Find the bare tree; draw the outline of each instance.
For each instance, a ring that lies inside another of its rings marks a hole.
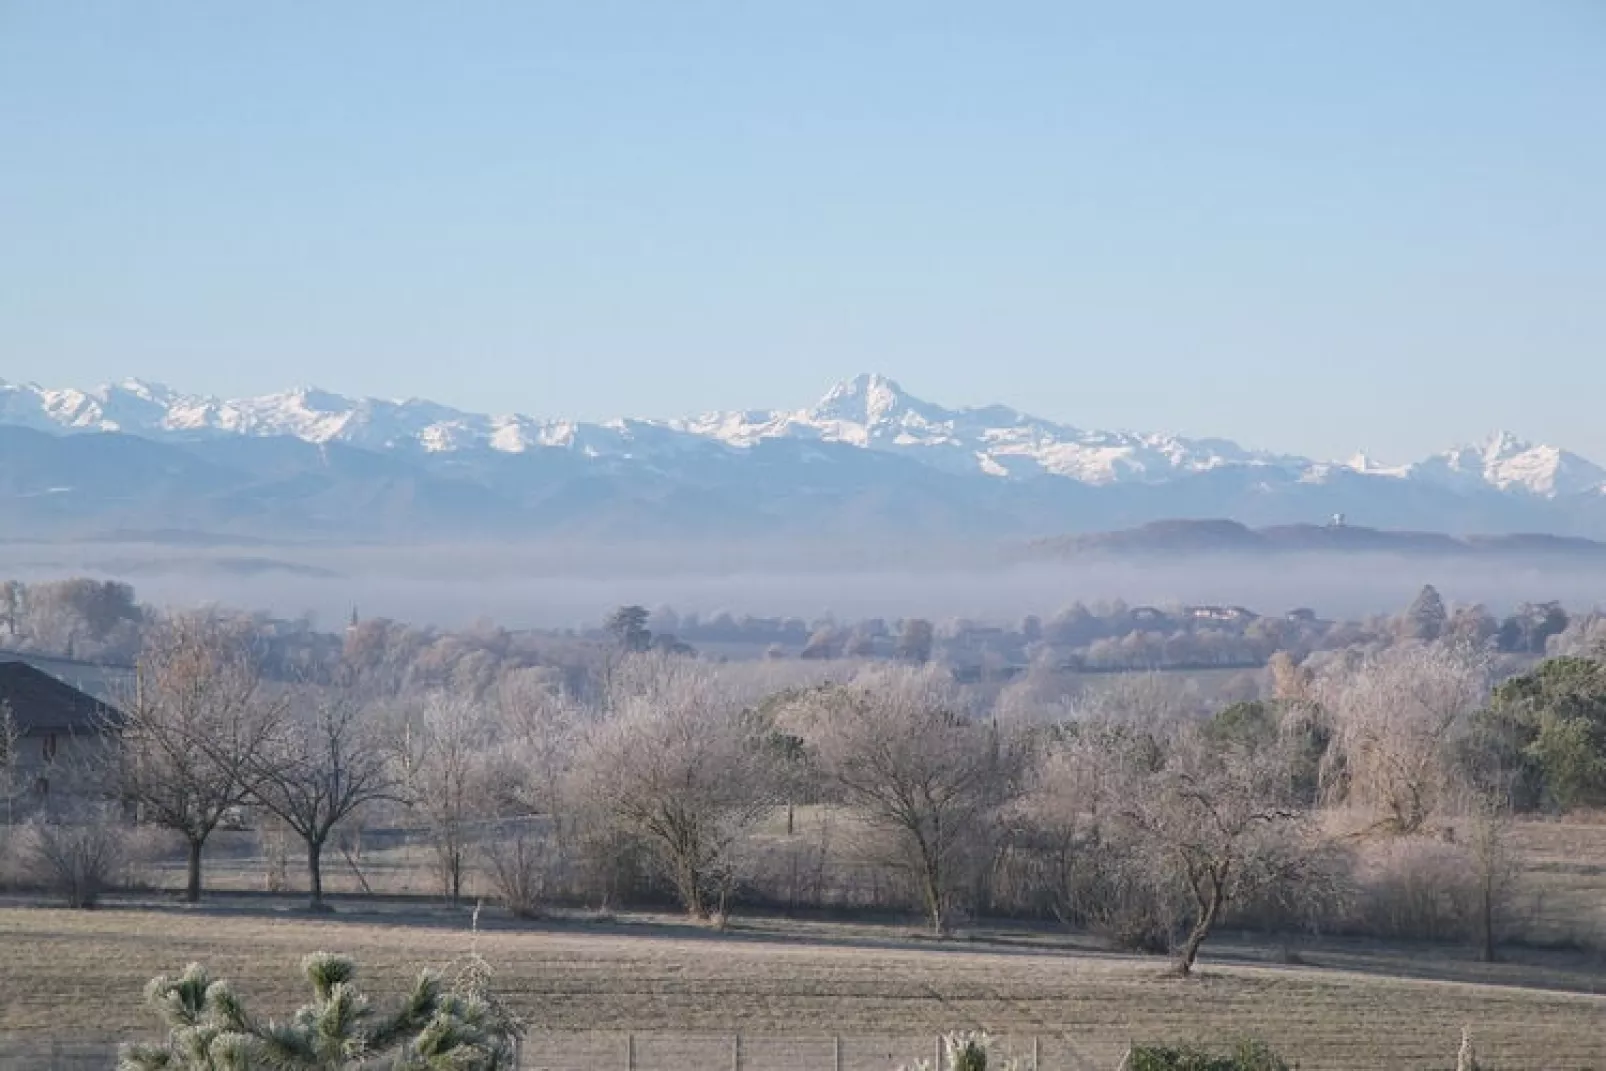
[[[20,581],[8,580],[0,583],[0,625],[4,626],[8,643],[14,644],[21,634],[21,622],[26,613],[27,599],[27,589]]]
[[[494,708],[499,744],[489,759],[492,801],[500,814],[546,815],[553,825],[554,839],[561,854],[568,800],[567,790],[577,748],[589,720],[589,711],[540,671],[525,669],[506,674],[495,689]]]
[[[1198,952],[1231,901],[1253,895],[1258,889],[1299,880],[1308,856],[1303,813],[1288,802],[1285,760],[1262,749],[1213,746],[1195,731],[1185,731],[1174,741],[1157,770],[1150,759],[1126,764],[1124,782],[1117,790],[1124,802],[1119,812],[1157,862],[1181,880],[1194,908],[1186,936],[1176,952],[1175,967],[1181,976],[1190,974]]]
[[[487,799],[500,823],[482,854],[488,870],[510,908],[517,901],[529,901],[525,907],[514,910],[534,911],[533,891],[572,880],[579,860],[602,862],[605,874],[616,871],[605,850],[590,852],[581,824],[588,792],[575,768],[586,736],[596,722],[596,712],[564,691],[559,681],[541,670],[523,669],[506,674],[496,687],[494,712],[498,742],[489,757]]]
[[[1513,818],[1509,789],[1490,788],[1476,794],[1473,801],[1469,845],[1477,878],[1478,924],[1483,961],[1493,963],[1496,959],[1499,930],[1510,909],[1510,902],[1521,872],[1511,838]]]
[[[15,820],[14,805],[25,791],[24,778],[21,762],[22,731],[8,702],[0,700],[0,796],[4,801],[6,809],[6,824],[12,826]]]
[[[35,584],[28,591],[28,619],[34,639],[46,649],[62,653],[69,658],[86,654],[83,645],[88,643],[103,652],[108,648],[123,648],[133,638],[140,615],[132,587],[125,583],[75,577]]]
[[[487,712],[478,704],[460,695],[437,692],[425,696],[415,709],[407,712],[397,744],[401,786],[406,803],[426,819],[443,895],[455,902],[460,898],[473,820],[491,812],[486,794],[488,753],[494,738]]]
[[[321,863],[323,850],[333,829],[368,803],[395,798],[398,792],[389,751],[377,737],[375,724],[349,692],[338,688],[304,690],[278,746],[254,765],[254,798],[301,838],[306,848],[309,877],[309,908],[314,911],[328,910],[323,898]]]
[[[747,832],[777,803],[769,756],[743,707],[710,669],[689,660],[656,658],[617,677],[613,693],[607,697],[608,718],[592,730],[581,760],[582,783],[589,798],[617,827],[641,840],[661,864],[688,915],[706,919],[719,910],[734,881],[738,849]]]
[[[108,753],[120,795],[135,806],[140,819],[177,832],[188,846],[186,900],[199,901],[202,889],[202,854],[206,841],[230,811],[249,799],[283,721],[284,702],[265,697],[249,634],[242,626],[205,614],[169,617],[147,633],[130,690],[120,704],[119,745]]]
[[[1096,929],[1121,948],[1153,952],[1169,950],[1180,908],[1175,882],[1140,851],[1118,815],[1128,802],[1122,790],[1128,779],[1126,764],[1150,756],[1149,765],[1158,761],[1158,751],[1143,732],[1101,723],[1077,723],[1052,730],[1040,749],[1030,786],[1018,809],[1023,831],[1015,839],[1030,855],[1034,884],[1062,923]]]
[[[1078,720],[1149,731],[1167,731],[1187,716],[1195,704],[1176,681],[1177,675],[1157,672],[1117,674],[1087,688],[1074,704]]]
[[[1332,723],[1333,739],[1326,758],[1328,795],[1381,813],[1381,823],[1395,832],[1414,833],[1448,802],[1454,779],[1452,745],[1488,694],[1489,669],[1481,651],[1438,645],[1394,647],[1369,657],[1355,667],[1341,669],[1318,682],[1318,698]]]
[[[914,878],[933,931],[940,933],[948,929],[957,890],[962,887],[967,856],[973,853],[996,812],[1016,786],[1021,754],[1014,741],[995,726],[969,718],[949,676],[936,670],[880,668],[863,672],[848,686],[815,692],[799,711],[801,735],[809,742],[826,777],[870,826],[891,835],[893,850],[883,861],[907,871]]]
[[[1308,702],[1311,698],[1313,675],[1309,668],[1302,665],[1287,651],[1276,651],[1267,662],[1267,674],[1270,686],[1270,698],[1286,702]]]

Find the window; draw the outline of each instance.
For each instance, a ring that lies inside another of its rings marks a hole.
[[[46,762],[53,761],[57,753],[57,735],[54,733],[48,733],[43,740],[43,757]]]
[[[35,795],[41,797],[49,796],[49,781],[46,777],[41,777],[36,780],[33,787]]]

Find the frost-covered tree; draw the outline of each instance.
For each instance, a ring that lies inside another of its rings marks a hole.
[[[1318,684],[1317,695],[1330,723],[1331,741],[1325,760],[1328,794],[1335,799],[1375,811],[1382,826],[1406,834],[1421,829],[1428,819],[1448,805],[1457,786],[1456,745],[1471,727],[1471,717],[1488,695],[1489,668],[1482,652],[1455,647],[1410,645],[1381,651],[1352,666],[1337,667]]]
[[[121,797],[134,805],[141,819],[176,832],[186,842],[188,858],[186,900],[199,901],[202,887],[202,855],[206,840],[230,811],[247,800],[261,779],[261,771],[283,723],[284,703],[265,694],[248,627],[203,613],[170,617],[147,631],[131,687],[120,702],[119,746],[108,755]]]
[[[296,833],[305,845],[309,879],[309,907],[315,911],[325,910],[322,881],[322,852],[333,830],[365,804],[397,797],[398,788],[389,751],[379,736],[379,728],[350,694],[336,688],[307,692],[277,745],[252,768],[257,780],[252,797]]]
[[[1125,765],[1116,803],[1118,818],[1132,829],[1134,844],[1162,870],[1178,879],[1191,908],[1185,937],[1174,953],[1177,973],[1189,975],[1201,947],[1229,905],[1261,891],[1299,883],[1313,854],[1303,812],[1291,801],[1284,761],[1274,745],[1245,746],[1236,742],[1216,743],[1203,733],[1182,730],[1168,745],[1157,769],[1151,759]]]
[[[15,804],[25,791],[23,770],[21,760],[22,732],[9,703],[0,699],[0,801],[4,804],[6,825],[11,826],[15,820]]]
[[[910,874],[934,932],[943,932],[949,925],[957,892],[980,853],[994,817],[1018,787],[1023,755],[1011,732],[971,717],[949,674],[931,669],[879,667],[862,672],[848,686],[816,690],[799,707],[792,722],[809,746],[827,780],[868,825],[888,838],[883,862]]]
[[[591,727],[577,766],[583,792],[604,820],[646,847],[676,891],[684,909],[695,918],[713,917],[733,883],[739,846],[752,827],[779,802],[777,782],[772,775],[772,758],[734,683],[693,661],[654,656],[629,663],[610,680],[603,721]]]
[[[493,723],[486,709],[463,695],[436,691],[423,697],[413,709],[405,712],[397,747],[402,796],[409,807],[424,820],[434,852],[441,892],[455,902],[460,898],[469,854],[472,821],[491,814],[493,801],[488,798],[490,753],[494,737]]]

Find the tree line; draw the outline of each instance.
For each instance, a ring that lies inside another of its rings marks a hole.
[[[1314,930],[1476,940],[1490,957],[1512,923],[1519,878],[1511,825],[1524,812],[1564,812],[1606,803],[1606,650],[1553,658],[1502,681],[1491,650],[1444,635],[1349,651],[1329,660],[1272,657],[1257,698],[1204,710],[1166,678],[1138,673],[1056,693],[1064,678],[1024,678],[998,690],[964,685],[938,664],[715,661],[641,644],[625,626],[583,690],[537,668],[505,672],[484,689],[443,684],[397,691],[348,645],[334,663],[298,681],[270,676],[262,639],[241,619],[198,612],[147,620],[115,747],[94,779],[143,822],[171,830],[188,845],[187,897],[202,896],[205,849],[214,832],[242,812],[276,823],[303,844],[310,905],[323,907],[322,857],[334,833],[353,822],[382,819],[417,830],[429,844],[440,893],[455,898],[474,880],[518,914],[568,900],[603,906],[672,902],[691,917],[715,923],[745,906],[916,908],[935,933],[987,916],[1043,917],[1097,932],[1123,947],[1169,952],[1183,974],[1221,925],[1266,927],[1291,939]]]
[[[1597,611],[1570,614],[1557,602],[1525,603],[1500,616],[1479,605],[1451,606],[1429,585],[1402,611],[1350,620],[1325,618],[1307,607],[1269,615],[1231,606],[1132,606],[1120,600],[1071,605],[1048,618],[1028,615],[1014,623],[919,618],[840,620],[828,613],[809,621],[798,618],[681,614],[669,607],[622,606],[594,627],[564,630],[508,629],[488,620],[453,629],[425,627],[380,617],[353,619],[339,629],[320,628],[313,619],[213,610],[248,627],[254,632],[264,673],[277,680],[313,679],[339,663],[360,667],[367,685],[397,694],[434,687],[485,694],[506,672],[537,667],[575,693],[589,687],[614,649],[776,660],[940,662],[973,679],[1001,681],[1035,669],[1068,672],[1259,666],[1280,650],[1302,660],[1367,647],[1438,640],[1487,648],[1514,666],[1547,654],[1575,653],[1606,638],[1606,617]],[[146,630],[160,625],[164,613],[140,602],[130,584],[79,577],[38,583],[0,582],[0,650],[123,665],[131,665],[142,649]]]

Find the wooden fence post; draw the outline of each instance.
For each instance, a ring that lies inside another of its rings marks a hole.
[[[1040,1071],[1040,1039],[1034,1034],[1032,1041],[1032,1071]]]
[[[733,1036],[732,1053],[732,1071],[741,1071],[742,1063],[742,1058],[741,1035],[738,1033]]]
[[[833,1035],[833,1071],[842,1071],[842,1058],[841,1039],[840,1035]]]
[[[627,1033],[627,1050],[626,1054],[627,1058],[627,1064],[626,1071],[635,1071],[636,1067],[636,1059],[634,1033]]]

